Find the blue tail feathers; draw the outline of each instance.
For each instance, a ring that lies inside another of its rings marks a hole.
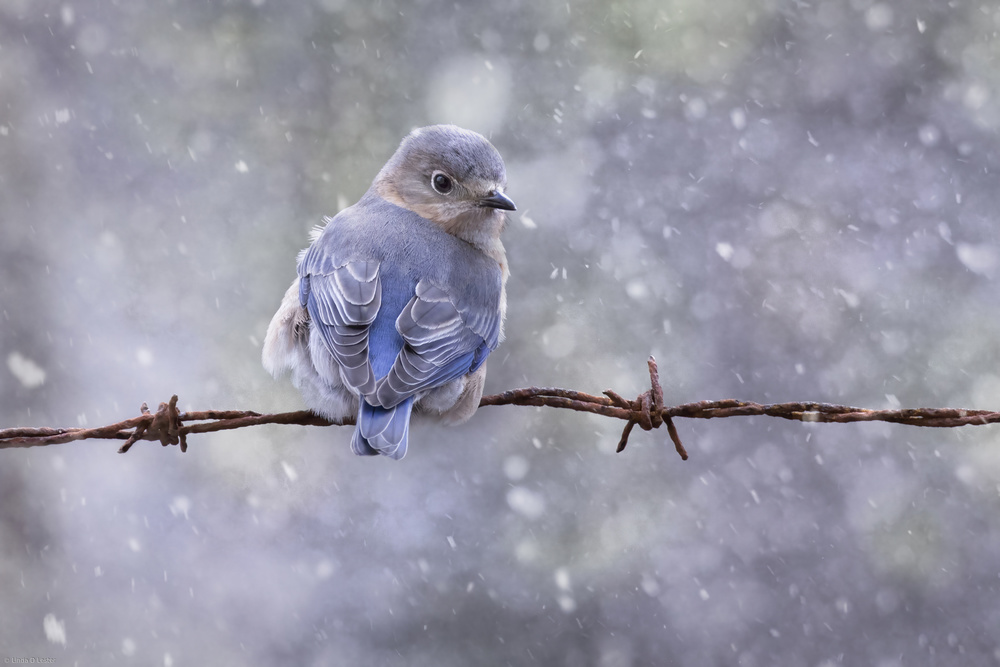
[[[414,398],[410,397],[392,408],[384,408],[370,405],[365,399],[361,399],[357,422],[352,441],[352,450],[359,455],[372,455],[381,454],[397,460],[405,455],[407,447],[409,424]]]

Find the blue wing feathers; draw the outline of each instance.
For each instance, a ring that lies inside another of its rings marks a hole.
[[[311,279],[309,275],[304,275],[300,277],[299,290],[299,299],[300,305],[304,307],[307,306],[311,283]]]
[[[492,348],[487,341],[483,341],[482,345],[476,350],[472,361],[472,365],[469,372],[474,372],[480,368],[486,360],[491,351],[495,348],[495,344]]]
[[[399,459],[406,451],[409,419],[415,399],[422,393],[479,369],[499,342],[501,273],[494,261],[418,216],[368,194],[358,204],[338,214],[299,261],[299,297],[346,382],[362,397],[352,447],[357,454],[382,454]],[[431,258],[427,248],[435,248]]]

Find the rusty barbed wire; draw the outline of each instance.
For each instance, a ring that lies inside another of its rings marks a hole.
[[[651,388],[630,401],[609,389],[599,396],[568,389],[531,387],[510,390],[481,398],[480,407],[507,405],[550,407],[591,413],[626,421],[617,450],[624,451],[635,424],[648,431],[666,426],[669,437],[681,459],[687,460],[688,456],[673,422],[674,418],[707,419],[747,416],[766,416],[813,423],[843,423],[877,421],[915,426],[943,428],[1000,423],[1000,411],[945,408],[917,408],[890,410],[878,410],[816,402],[796,402],[767,404],[731,399],[695,402],[674,406],[663,406],[663,392],[655,359],[651,356],[647,363]],[[173,395],[168,403],[161,403],[154,414],[144,402],[138,416],[105,426],[92,428],[18,428],[0,429],[0,449],[36,447],[93,439],[125,440],[117,451],[125,454],[138,440],[159,441],[163,446],[179,445],[182,452],[187,450],[187,435],[269,424],[322,426],[355,424],[353,417],[333,422],[306,410],[271,414],[234,410],[184,411],[177,410],[178,397]]]

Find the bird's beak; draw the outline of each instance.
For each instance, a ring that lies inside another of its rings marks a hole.
[[[479,206],[512,211],[516,210],[515,203],[500,190],[492,190],[488,196],[480,198],[477,202]]]

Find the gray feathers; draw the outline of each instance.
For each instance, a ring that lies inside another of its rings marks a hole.
[[[307,307],[318,325],[318,329],[329,349],[340,366],[343,377],[347,384],[363,395],[374,391],[375,380],[368,354],[369,326],[375,321],[381,302],[381,287],[378,278],[379,262],[370,260],[360,260],[333,267],[331,273],[303,276],[300,283],[300,303]]]

